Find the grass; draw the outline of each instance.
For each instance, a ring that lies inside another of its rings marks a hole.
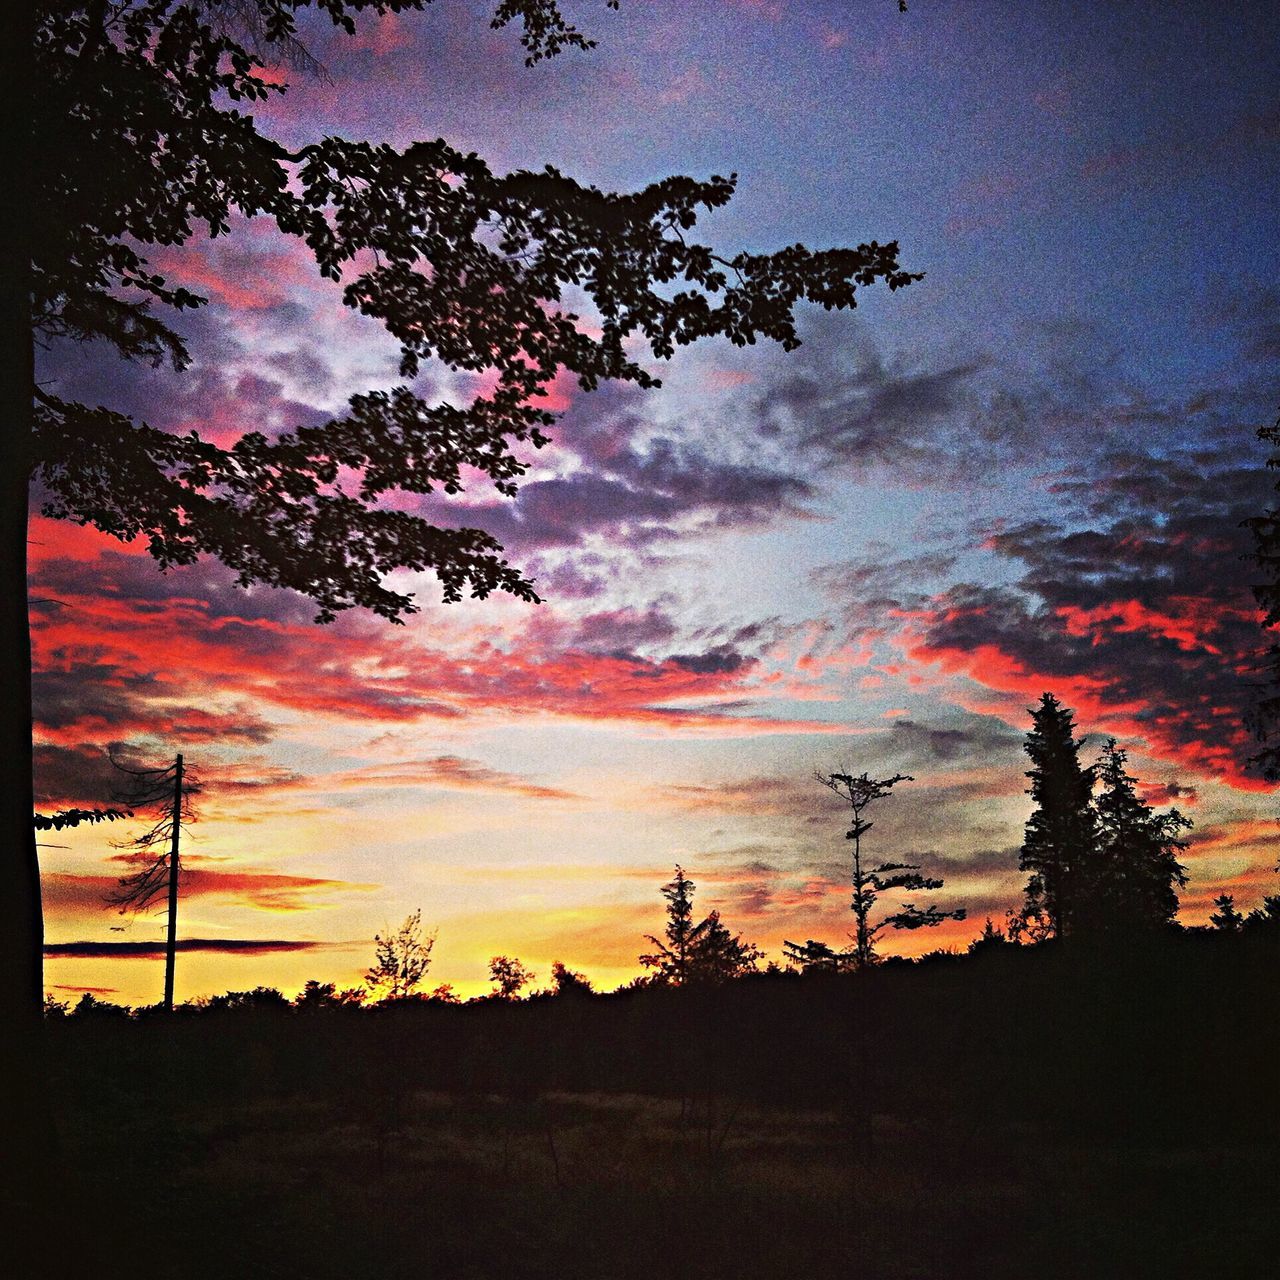
[[[344,1100],[246,1101],[213,1114],[191,1098],[164,1105],[141,1089],[108,1111],[81,1104],[66,1120],[64,1141],[72,1178],[67,1267],[76,1274],[108,1278],[154,1271],[175,1277],[246,1277],[501,1280],[625,1280],[877,1276],[887,1280],[981,1276],[1262,1276],[1277,1177],[1275,1154],[1251,1150],[1146,1152],[1037,1143],[973,1132],[933,1132],[887,1116],[874,1119],[872,1146],[836,1114],[731,1106],[722,1101],[579,1094],[520,1100],[421,1093]]]

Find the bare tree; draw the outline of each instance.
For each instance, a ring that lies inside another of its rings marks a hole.
[[[196,818],[189,799],[199,789],[195,779],[184,768],[184,756],[179,752],[172,765],[150,769],[133,769],[112,761],[131,780],[114,798],[135,810],[150,811],[155,815],[151,826],[139,836],[114,846],[129,851],[130,860],[141,864],[138,871],[120,879],[118,888],[107,899],[123,913],[145,911],[162,899],[166,900],[167,928],[164,1006],[167,1013],[173,1009],[177,916],[180,875],[180,836],[184,823],[189,824]]]

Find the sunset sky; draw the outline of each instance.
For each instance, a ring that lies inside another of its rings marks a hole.
[[[850,928],[845,813],[814,770],[914,774],[879,808],[867,850],[946,877],[937,904],[968,908],[968,921],[887,940],[890,951],[962,945],[1020,899],[1027,709],[1047,689],[1076,711],[1089,759],[1114,734],[1150,800],[1194,819],[1181,920],[1201,923],[1219,892],[1247,907],[1277,887],[1277,798],[1244,770],[1251,659],[1261,644],[1242,520],[1275,501],[1256,431],[1280,413],[1280,231],[1275,214],[1280,143],[1280,12],[1272,5],[1060,3],[858,0],[629,0],[571,8],[600,44],[526,70],[515,33],[488,30],[486,4],[457,0],[420,14],[364,20],[354,41],[308,21],[304,39],[329,79],[288,71],[289,93],[254,114],[290,146],[330,134],[406,143],[441,136],[501,171],[550,163],[583,182],[627,190],[672,173],[740,175],[737,197],[699,232],[725,252],[899,240],[903,266],[926,277],[902,292],[864,291],[855,314],[805,311],[799,351],[702,343],[659,368],[663,389],[556,387],[561,419],[512,502],[483,486],[423,505],[443,522],[489,528],[536,580],[541,606],[495,598],[445,607],[431,578],[402,575],[423,607],[403,628],[357,612],[317,627],[311,602],[280,590],[240,590],[216,561],[162,575],[143,547],[36,516],[31,533],[39,807],[106,804],[117,785],[107,754],[159,765],[181,750],[202,780],[180,913],[179,999],[270,983],[292,994],[308,977],[354,985],[372,959],[372,935],[418,908],[439,937],[429,983],[483,991],[488,957],[516,954],[545,981],[556,958],[608,988],[631,978],[664,916],[658,890],[678,861],[698,884],[697,902],[778,959],[783,938],[844,944]],[[176,320],[196,359],[182,375],[66,345],[43,354],[41,374],[61,395],[217,440],[330,419],[354,392],[397,385],[396,348],[376,324],[348,312],[301,247],[255,221],[218,240],[150,254],[162,274],[211,300]],[[112,844],[142,827],[120,823],[42,836],[49,991],[139,1004],[160,999],[163,961],[102,946],[160,940],[163,916],[119,917],[102,899],[128,867]],[[415,389],[465,402],[477,383],[429,367]]]

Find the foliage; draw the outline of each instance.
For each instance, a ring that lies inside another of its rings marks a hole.
[[[1233,895],[1225,893],[1214,899],[1214,905],[1217,909],[1210,917],[1210,922],[1218,931],[1234,934],[1238,933],[1242,930],[1244,923],[1244,918],[1235,908]]]
[[[1050,693],[1043,693],[1039,706],[1031,711],[1033,724],[1023,747],[1034,766],[1026,774],[1031,783],[1029,790],[1035,808],[1027,822],[1018,865],[1031,873],[1026,887],[1021,932],[1063,937],[1071,932],[1081,887],[1079,881],[1094,840],[1092,800],[1094,769],[1080,766],[1078,754],[1082,742],[1075,741],[1073,714]]]
[[[783,948],[784,959],[791,965],[805,971],[819,971],[842,972],[856,967],[856,956],[852,947],[847,947],[837,952],[827,944],[812,938],[801,944],[784,941]]]
[[[1253,534],[1255,561],[1264,579],[1253,587],[1254,596],[1261,611],[1261,622],[1271,638],[1262,660],[1264,680],[1246,721],[1262,745],[1250,760],[1268,781],[1280,781],[1280,642],[1276,638],[1276,629],[1280,624],[1280,505],[1244,522]],[[1258,437],[1272,449],[1265,465],[1270,469],[1280,469],[1280,419],[1274,424],[1259,430]]]
[[[139,870],[119,879],[118,886],[106,899],[122,913],[145,911],[167,894],[170,888],[171,860],[176,851],[175,835],[197,817],[190,799],[200,788],[189,768],[184,771],[180,792],[175,799],[175,783],[179,772],[176,759],[174,764],[158,768],[132,769],[112,761],[128,781],[116,798],[129,804],[129,815],[135,810],[151,813],[151,823],[142,833],[130,840],[117,843],[115,847],[124,850],[123,859],[138,865]]]
[[[266,61],[296,36],[295,13],[313,0],[242,0],[230,7],[175,0],[55,4],[40,9],[33,320],[44,338],[104,341],[126,358],[184,367],[191,359],[183,338],[152,308],[191,309],[206,301],[151,270],[144,250],[227,233],[235,216],[266,216],[284,235],[304,241],[321,275],[341,284],[344,305],[381,321],[401,346],[401,374],[412,379],[428,359],[490,377],[490,387],[467,407],[427,404],[407,386],[353,396],[343,417],[271,436],[252,428],[225,448],[191,433],[172,436],[111,408],[69,402],[36,387],[36,467],[45,511],[127,538],[141,535],[163,568],[210,553],[236,570],[240,582],[290,587],[316,600],[320,622],[356,605],[397,621],[415,605],[382,581],[394,569],[432,570],[448,602],[501,590],[534,601],[533,587],[482,530],[437,527],[385,496],[460,492],[464,468],[481,472],[508,495],[525,469],[511,443],[544,444],[554,416],[536,403],[562,369],[588,391],[608,379],[658,385],[627,346],[636,337],[659,359],[698,339],[720,335],[740,345],[766,338],[797,346],[793,308],[804,299],[832,308],[853,307],[857,288],[882,282],[895,290],[917,278],[898,266],[896,243],[814,252],[798,244],[772,254],[723,257],[687,237],[701,210],[722,207],[733,194],[735,178],[668,178],[631,194],[609,194],[548,168],[502,175],[439,139],[397,147],[328,137],[290,151],[241,110],[286,90],[264,74]],[[521,19],[531,61],[586,43],[549,0],[500,4],[495,24]],[[354,13],[420,9],[423,0],[314,0],[336,25],[351,33]],[[563,304],[570,288],[585,294],[594,315],[583,318]],[[338,486],[339,470],[355,476],[354,488]]]
[[[970,955],[981,954],[1003,949],[1011,945],[1011,940],[1007,935],[1005,931],[995,924],[991,917],[987,917],[981,932],[968,946],[967,950]]]
[[[941,888],[943,880],[920,875],[920,864],[884,863],[872,869],[862,867],[861,838],[875,825],[861,816],[871,803],[887,796],[898,783],[915,780],[908,775],[897,775],[882,779],[873,779],[866,773],[856,776],[846,773],[815,774],[819,782],[849,803],[853,816],[852,824],[846,836],[853,844],[851,881],[853,892],[851,906],[856,922],[852,951],[838,955],[822,944],[815,944],[822,950],[806,951],[816,945],[811,942],[802,947],[788,941],[789,955],[803,964],[805,955],[838,968],[847,963],[841,957],[848,954],[853,968],[862,969],[876,962],[876,939],[885,928],[913,930],[919,928],[936,926],[947,919],[964,920],[966,913],[963,908],[943,912],[932,904],[922,908],[904,901],[898,910],[873,923],[871,917],[880,896],[887,891],[896,889],[912,892]]]
[[[552,993],[557,996],[580,996],[594,994],[594,989],[591,982],[582,974],[570,969],[559,960],[552,963]]]
[[[371,994],[381,999],[399,999],[411,994],[425,976],[430,966],[436,934],[423,934],[421,923],[421,909],[412,912],[394,933],[375,934],[375,962],[366,975],[365,982]]]
[[[1087,882],[1088,898],[1081,904],[1080,925],[1093,931],[1118,931],[1155,928],[1172,923],[1178,909],[1177,887],[1186,886],[1187,876],[1176,855],[1188,845],[1178,835],[1193,825],[1176,808],[1160,815],[1136,795],[1135,779],[1125,771],[1126,752],[1110,739],[1095,770],[1102,788],[1094,802],[1096,842]]]
[[[106,821],[114,821],[135,816],[130,809],[85,809],[73,807],[46,815],[37,813],[32,816],[35,830],[61,830],[85,824],[94,824]]]
[[[507,1000],[517,999],[521,991],[533,981],[536,975],[516,958],[503,955],[491,957],[489,964],[489,971],[494,987],[491,997],[496,999]]]
[[[639,956],[640,965],[655,970],[650,981],[660,985],[682,986],[692,983],[716,984],[755,972],[763,954],[758,947],[731,933],[714,910],[698,924],[693,923],[693,894],[696,886],[677,864],[673,879],[660,889],[667,902],[667,923],[663,940],[648,934],[645,939],[654,945],[655,951]]]

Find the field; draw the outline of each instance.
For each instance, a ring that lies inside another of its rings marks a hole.
[[[1273,1243],[1277,1159],[1263,1148],[1128,1150],[932,1129],[875,1116],[870,1140],[838,1115],[633,1096],[555,1095],[531,1101],[412,1093],[399,1099],[399,1116],[318,1103],[247,1103],[213,1113],[191,1102],[158,1108],[142,1088],[132,1099],[68,1116],[65,1153],[75,1171],[77,1210],[67,1221],[68,1264],[79,1274],[309,1278],[441,1276],[482,1279],[825,1276],[932,1277],[1011,1275],[1096,1276],[1262,1276]]]

